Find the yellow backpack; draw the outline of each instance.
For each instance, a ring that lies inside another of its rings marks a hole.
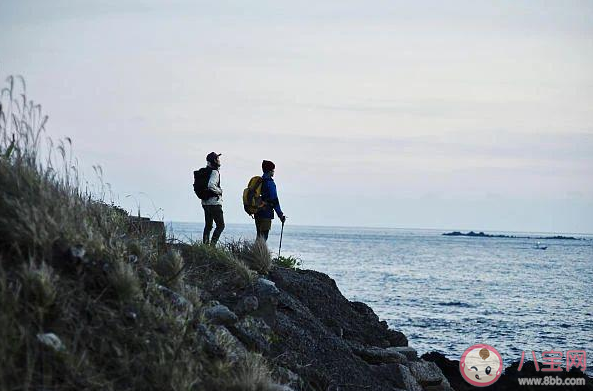
[[[243,200],[244,210],[251,216],[258,212],[266,204],[262,199],[262,188],[263,180],[261,176],[253,176],[250,180],[247,186],[243,192]]]

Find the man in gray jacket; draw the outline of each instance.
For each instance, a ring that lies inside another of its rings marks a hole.
[[[207,244],[216,245],[225,227],[222,205],[222,190],[220,184],[220,175],[219,170],[221,165],[220,160],[221,155],[211,151],[206,157],[207,167],[211,169],[211,173],[208,182],[207,188],[213,195],[212,197],[202,200],[202,206],[204,210],[205,220],[205,225],[203,233],[203,243]],[[210,233],[213,227],[213,222],[217,225],[210,240]]]

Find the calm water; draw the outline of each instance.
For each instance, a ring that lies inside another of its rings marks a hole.
[[[593,287],[593,238],[589,235],[586,240],[546,240],[542,243],[549,246],[546,251],[534,249],[535,239],[471,238],[441,236],[444,231],[290,226],[286,224],[281,253],[299,256],[304,262],[301,268],[318,270],[334,278],[343,294],[349,299],[366,303],[393,328],[404,332],[412,346],[422,353],[435,350],[446,354],[449,358],[458,359],[466,348],[476,343],[486,343],[495,347],[501,354],[506,365],[519,359],[523,350],[530,358],[532,349],[540,359],[542,351],[585,349],[593,358]],[[178,238],[201,238],[202,223],[172,223],[170,228]],[[228,225],[222,238],[253,238],[255,234],[252,225]],[[270,247],[277,252],[280,226],[275,225],[268,241]],[[593,365],[589,365],[587,372],[592,374]],[[535,235],[512,233],[512,235]]]

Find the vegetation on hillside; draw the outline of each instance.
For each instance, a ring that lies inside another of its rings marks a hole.
[[[105,201],[104,186],[93,192],[81,185],[77,162],[72,158],[69,138],[55,144],[43,134],[47,119],[40,106],[26,99],[24,80],[10,77],[0,96],[0,360],[0,390],[54,389],[70,390],[283,390],[272,378],[270,366],[260,354],[237,348],[232,336],[206,321],[200,292],[213,284],[237,290],[253,282],[258,273],[266,273],[271,266],[269,250],[262,242],[234,244],[225,249],[194,244],[187,246],[183,256],[173,246],[163,245],[159,237],[134,230],[126,212]]]

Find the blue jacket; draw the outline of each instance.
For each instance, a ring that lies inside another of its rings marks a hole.
[[[275,183],[272,177],[266,172],[262,177],[263,181],[262,186],[262,198],[266,205],[266,206],[256,213],[255,217],[258,218],[274,219],[274,210],[279,217],[283,215],[280,205],[278,197]]]

